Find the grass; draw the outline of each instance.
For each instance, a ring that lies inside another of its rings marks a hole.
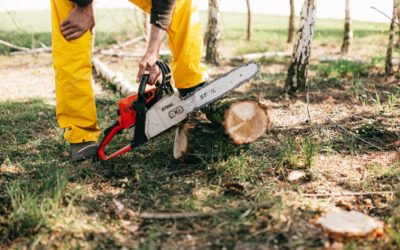
[[[352,61],[340,59],[332,62],[317,65],[317,70],[320,77],[335,78],[358,78],[362,75],[367,75],[369,67],[365,63],[357,61]]]
[[[246,31],[246,15],[235,13],[223,13],[221,21],[222,31],[222,42],[225,47],[234,47],[234,53],[241,54],[270,51],[280,51],[287,50],[290,46],[285,43],[281,43],[287,38],[287,17],[279,16],[256,14],[253,17],[253,37],[252,41],[248,42],[244,39]],[[0,21],[3,25],[0,31],[0,39],[8,41],[17,45],[28,47],[40,47],[42,43],[49,46],[51,43],[50,26],[50,11],[26,11],[24,12],[0,13]],[[111,10],[100,10],[96,11],[96,45],[101,47],[110,44],[123,41],[141,34],[142,15],[139,11],[119,9]],[[340,43],[342,32],[342,22],[337,20],[323,19],[318,19],[316,26],[315,41],[317,44]],[[374,43],[381,43],[383,39],[386,39],[387,31],[387,24],[354,21],[353,27],[356,42],[359,38],[361,43],[368,39],[374,39]],[[206,26],[206,13],[201,13],[201,20],[203,31]],[[10,51],[0,44],[0,55]]]
[[[55,119],[55,108],[41,99],[0,101],[0,205],[0,249],[21,248],[108,249],[123,248],[132,249],[181,248],[218,249],[258,249],[262,247],[270,249],[322,249],[331,242],[313,222],[333,207],[360,211],[386,222],[386,237],[376,241],[345,241],[344,246],[348,249],[399,249],[400,211],[399,197],[380,195],[344,198],[310,199],[300,194],[307,193],[382,191],[399,191],[399,160],[397,155],[399,136],[399,88],[396,76],[392,78],[382,77],[382,43],[371,42],[386,39],[386,25],[355,22],[355,39],[353,56],[361,53],[367,60],[340,60],[323,64],[314,59],[310,68],[310,101],[311,121],[306,122],[304,94],[300,93],[291,100],[282,99],[279,94],[284,82],[288,58],[273,58],[261,61],[262,71],[243,91],[232,93],[235,98],[254,98],[267,102],[272,122],[271,130],[254,144],[238,146],[232,144],[219,128],[207,123],[201,124],[195,131],[193,155],[188,161],[175,161],[172,156],[173,131],[166,133],[143,146],[116,159],[106,162],[87,162],[71,164],[68,157],[68,148]],[[223,14],[223,48],[226,53],[241,53],[287,49],[291,47],[281,42],[286,40],[286,17],[255,15],[254,42],[243,42],[245,15]],[[327,53],[335,54],[341,39],[342,21],[318,20],[314,53],[323,48]],[[98,33],[104,32],[108,25],[115,25],[114,33],[107,33],[110,39],[123,40],[129,35],[122,26],[128,21],[133,28],[135,23],[130,18],[131,12],[127,10],[115,15],[116,20],[110,19],[108,13],[98,12]],[[119,97],[108,91],[105,96],[97,100],[99,124],[104,130],[115,118],[115,103]],[[17,18],[21,26],[35,34],[35,41],[46,41],[49,32],[46,19],[36,19],[34,14],[25,13]],[[191,212],[218,214],[211,217],[170,220],[143,220],[138,215],[144,212],[186,213]],[[309,177],[290,184],[286,176],[294,170],[303,170]],[[353,132],[353,137],[326,121],[326,115],[333,117],[338,124]],[[129,132],[118,136],[114,148],[130,142]],[[382,152],[362,142],[359,137],[383,148]],[[22,33],[21,38],[27,46],[31,46],[32,39]],[[14,59],[3,56],[11,66]],[[0,16],[0,22],[7,23],[7,17]],[[130,67],[132,61],[118,63]],[[325,48],[327,42],[334,48]],[[44,17],[48,12],[39,13]]]

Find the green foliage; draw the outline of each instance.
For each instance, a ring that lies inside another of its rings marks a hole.
[[[11,237],[31,235],[39,232],[43,228],[50,226],[50,221],[57,216],[61,207],[62,196],[68,182],[67,176],[63,170],[57,169],[50,171],[49,175],[36,181],[15,181],[7,186],[7,194],[11,202],[12,211],[8,217],[8,222],[11,232],[9,232]]]
[[[361,138],[368,139],[380,138],[384,137],[387,133],[385,128],[381,121],[370,119],[368,122],[362,125],[357,129],[357,133]]]
[[[259,169],[251,163],[251,158],[243,152],[241,152],[240,155],[230,157],[226,160],[220,163],[216,166],[217,170],[217,173],[221,175],[223,179],[230,180],[234,180],[240,182],[254,182],[258,175]]]
[[[302,153],[305,163],[306,168],[308,168],[312,167],[313,164],[318,151],[318,148],[316,143],[314,139],[310,137],[304,137],[301,144]]]
[[[351,78],[357,78],[363,75],[364,75],[368,74],[368,70],[369,66],[364,63],[357,61],[344,60],[340,59],[332,62],[325,63],[321,63],[321,64],[317,66],[318,75],[322,77],[335,78],[344,78],[342,77]]]
[[[292,138],[284,138],[284,140],[282,143],[282,147],[279,154],[279,165],[280,167],[289,166],[296,166],[298,162],[298,158],[297,154],[296,143]]]
[[[390,109],[397,107],[399,107],[400,105],[400,87],[397,87],[397,91],[394,93],[389,93],[388,98],[388,105]]]

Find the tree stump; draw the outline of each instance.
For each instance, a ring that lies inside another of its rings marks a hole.
[[[205,114],[208,120],[216,127],[223,128],[213,132],[218,133],[222,131],[231,139],[233,144],[237,145],[248,144],[254,142],[267,132],[269,128],[270,121],[266,106],[255,101],[249,100],[227,99],[222,99],[210,105],[202,110]],[[178,127],[175,134],[174,153],[174,159],[183,159],[186,155],[190,155],[193,150],[192,145],[196,145],[196,138],[204,137],[204,133],[199,129],[199,122],[188,122]]]

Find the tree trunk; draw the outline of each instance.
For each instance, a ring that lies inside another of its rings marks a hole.
[[[223,99],[211,104],[202,111],[206,114],[207,119],[220,128],[222,127],[224,132],[232,141],[235,145],[248,144],[254,142],[267,132],[269,128],[270,122],[266,106],[254,101],[233,99]],[[174,159],[180,159],[187,158],[187,155],[191,155],[196,147],[197,140],[205,137],[203,132],[201,123],[197,122],[190,122],[180,126],[176,131],[174,149]],[[221,133],[219,129],[212,132],[215,133]]]
[[[345,15],[344,34],[343,43],[342,45],[341,52],[345,54],[349,52],[353,35],[351,24],[352,26],[352,23],[350,11],[350,0],[346,0],[345,3]]]
[[[216,65],[219,65],[219,53],[218,49],[220,37],[220,19],[219,6],[220,0],[209,0],[208,21],[207,32],[205,37],[206,51],[206,62]]]
[[[396,44],[397,48],[400,48],[400,28],[398,34],[398,39]],[[397,10],[397,19],[399,22],[400,18],[400,7],[398,7]]]
[[[302,91],[304,90],[306,86],[307,74],[311,48],[314,29],[316,9],[316,0],[305,0],[301,13],[300,28],[299,28],[297,40],[294,46],[291,63],[289,67],[287,76],[285,89],[287,93],[292,94],[299,90]]]
[[[385,73],[388,75],[392,75],[393,73],[393,55],[394,45],[395,29],[397,17],[398,3],[400,1],[396,0],[393,0],[393,9],[392,20],[390,25],[390,29],[389,42],[386,55],[385,66]]]
[[[294,0],[290,0],[290,10],[289,25],[288,34],[288,38],[287,42],[290,43],[292,43],[295,36],[295,7]]]
[[[249,41],[251,40],[252,32],[252,14],[251,9],[250,0],[246,0],[247,10],[247,33],[246,40]]]

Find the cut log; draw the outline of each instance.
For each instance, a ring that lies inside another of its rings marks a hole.
[[[108,82],[114,86],[118,92],[120,92],[122,96],[127,96],[131,95],[135,93],[137,88],[128,81],[126,81],[120,73],[116,73],[113,71],[105,64],[98,59],[94,57],[92,59],[92,64],[96,72],[100,77]]]
[[[214,103],[203,110],[210,121],[215,124],[221,124],[224,128],[225,133],[231,138],[234,144],[247,144],[253,142],[266,133],[270,122],[266,106],[255,101],[231,99],[223,99]]]
[[[240,100],[232,98],[233,99],[222,99],[210,105],[202,110],[206,115],[207,119],[213,124],[213,126],[219,128],[212,131],[214,133],[225,133],[232,141],[235,145],[248,144],[254,142],[267,132],[269,128],[270,122],[266,106],[251,100]],[[199,122],[189,122],[178,127],[175,135],[174,150],[173,154],[175,159],[180,160],[191,159],[196,147],[196,140],[205,136],[203,131],[205,127]]]
[[[189,140],[190,130],[195,127],[195,125],[191,123],[185,123],[177,127],[175,134],[174,147],[173,151],[173,155],[175,159],[181,159],[190,151],[189,146]]]

